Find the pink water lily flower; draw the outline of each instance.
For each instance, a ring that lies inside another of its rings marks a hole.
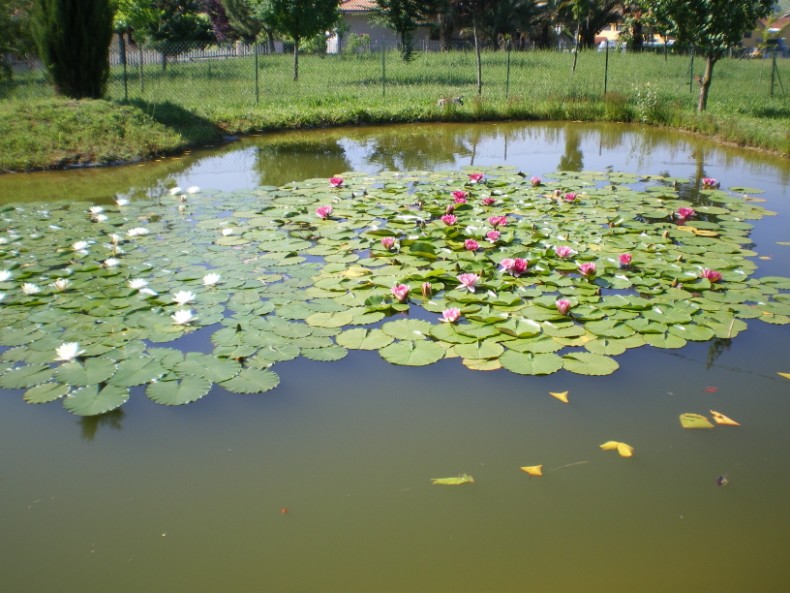
[[[479,275],[472,273],[465,273],[457,276],[457,278],[461,285],[462,286],[458,288],[466,289],[471,292],[475,292],[476,285],[480,279]]]
[[[442,312],[442,317],[440,321],[449,323],[453,323],[457,321],[461,317],[461,313],[460,309],[456,308],[448,308]]]
[[[341,177],[337,176],[334,176],[328,179],[329,183],[332,187],[339,187],[343,185],[344,181],[345,180]]]
[[[464,245],[465,249],[471,251],[475,251],[479,249],[479,243],[473,239],[466,239],[464,243]]]
[[[409,285],[401,284],[397,284],[390,289],[393,295],[399,302],[403,302],[407,299],[410,289]]]
[[[333,211],[332,205],[323,205],[316,208],[315,213],[317,216],[323,219],[326,219],[330,217]]]
[[[487,222],[495,228],[506,225],[508,221],[507,216],[492,216],[487,219]]]
[[[682,207],[677,209],[676,213],[676,217],[683,220],[693,217],[695,214],[695,209],[688,207]]]
[[[573,192],[569,192],[564,195],[564,199],[569,202],[573,202],[577,197],[577,193]]]
[[[540,177],[534,176],[533,176],[530,181],[533,187],[537,187],[541,185],[542,181]]]
[[[484,174],[482,173],[470,173],[472,174],[468,174],[469,180],[472,183],[478,183],[483,181],[484,179]]]
[[[700,273],[700,277],[704,278],[708,280],[712,283],[715,283],[721,280],[722,274],[716,270],[705,268],[703,268]]]
[[[567,246],[556,246],[554,249],[556,255],[564,260],[574,254],[574,250]]]
[[[382,246],[386,249],[388,249],[388,250],[393,248],[395,244],[395,239],[392,237],[383,237],[380,241]]]
[[[486,196],[481,200],[484,205],[489,206],[493,205],[496,203],[496,199],[494,197],[490,196]]]
[[[596,264],[593,262],[585,262],[579,265],[579,270],[582,275],[586,277],[590,277],[595,275],[596,271]]]
[[[468,192],[461,190],[455,190],[451,194],[455,203],[465,203],[468,196]]]
[[[494,243],[499,239],[501,234],[500,231],[496,230],[491,230],[486,233],[486,238],[489,242]]]
[[[452,226],[456,224],[457,220],[457,216],[456,216],[452,214],[446,214],[441,217],[441,221],[446,225],[448,226]]]
[[[526,271],[529,263],[523,258],[506,258],[500,261],[500,267],[501,271],[505,272],[515,277],[518,277]]]
[[[703,187],[703,188],[710,189],[719,187],[719,183],[715,178],[705,177],[701,179]]]
[[[632,260],[632,254],[630,253],[623,253],[618,256],[619,263],[621,267],[626,267],[630,265]]]
[[[571,302],[566,299],[558,299],[555,303],[556,308],[561,315],[567,315],[571,307]]]

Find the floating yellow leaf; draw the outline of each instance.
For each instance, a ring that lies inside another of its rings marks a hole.
[[[550,395],[564,403],[569,403],[568,396],[569,391],[564,391],[562,392],[549,392]]]
[[[367,275],[371,274],[370,270],[361,266],[351,266],[343,271],[342,275],[348,278],[358,278]]]
[[[715,427],[704,415],[693,413],[684,413],[679,416],[680,422],[682,427],[688,429],[707,429]]]
[[[783,378],[790,379],[790,373],[788,373],[778,372],[777,374],[783,377]]]
[[[435,478],[431,479],[431,483],[435,485],[460,485],[474,483],[475,481],[473,477],[467,474],[463,473],[458,476],[445,478]]]
[[[523,466],[519,468],[526,473],[531,476],[539,477],[543,475],[542,470],[543,465],[537,465],[533,466]]]
[[[720,425],[735,426],[740,426],[740,423],[714,410],[710,410],[710,414],[711,413],[715,422]]]
[[[621,457],[632,457],[634,452],[634,447],[628,444],[623,442],[613,441],[608,441],[600,445],[601,450],[617,450],[617,451]]]

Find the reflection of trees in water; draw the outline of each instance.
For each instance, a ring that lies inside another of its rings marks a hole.
[[[712,368],[718,357],[731,347],[732,343],[732,340],[728,338],[714,338],[710,343],[707,356],[706,367],[708,369]]]
[[[107,426],[115,430],[121,430],[124,413],[122,409],[116,409],[98,416],[84,417],[80,418],[79,422],[80,426],[82,439],[88,441],[93,441],[100,426]]]
[[[486,133],[479,127],[475,127],[475,131],[464,133],[458,127],[436,126],[418,127],[393,128],[390,132],[369,137],[364,142],[369,162],[379,165],[385,170],[428,170],[440,163],[455,165],[457,157],[470,155],[473,149],[469,146],[476,141],[471,137]]]
[[[291,181],[313,178],[330,177],[351,168],[344,149],[336,138],[327,138],[322,136],[312,139],[302,136],[279,142],[268,142],[257,147],[257,158],[256,167],[261,185],[273,185],[278,186]]]
[[[563,171],[581,171],[583,167],[583,154],[581,150],[581,143],[582,139],[579,131],[574,127],[568,127],[565,132],[565,151],[559,162],[558,170]]]

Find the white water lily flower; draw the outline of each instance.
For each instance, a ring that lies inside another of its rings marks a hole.
[[[123,242],[123,237],[115,233],[112,233],[108,235],[110,240],[113,245],[118,245]]]
[[[221,278],[220,274],[216,273],[208,273],[203,278],[203,286],[214,286],[219,283]]]
[[[196,295],[190,291],[179,291],[174,293],[172,299],[179,305],[183,305],[188,303],[194,300]]]
[[[148,229],[141,227],[137,227],[130,229],[127,231],[127,235],[130,237],[146,235],[150,232]]]
[[[128,285],[130,289],[136,290],[140,290],[148,285],[148,281],[144,279],[140,278],[136,278],[128,281]]]
[[[200,187],[198,186],[192,186],[186,189],[187,193],[192,194],[199,193],[200,191]]]
[[[233,235],[235,231],[231,228],[223,228],[221,232],[222,235],[226,237],[229,236]]]
[[[170,195],[174,196],[179,194],[182,193],[182,188],[178,186],[174,187],[169,190]]]
[[[64,291],[70,286],[71,282],[70,280],[62,278],[58,278],[53,282],[53,286],[59,291]]]
[[[1,301],[5,298],[6,294],[1,292],[0,293],[0,301]]]
[[[149,288],[143,288],[139,290],[140,294],[147,298],[158,296],[157,292]]]
[[[122,207],[127,205],[131,202],[127,199],[118,197],[120,198],[116,198],[115,203],[116,201],[117,206]]]
[[[89,245],[90,244],[86,241],[78,241],[72,244],[72,249],[76,252],[83,253],[87,253],[86,249]]]
[[[103,212],[104,208],[101,206],[91,206],[89,209],[90,214],[94,216],[99,214]]]
[[[111,257],[104,261],[103,265],[108,268],[116,267],[120,264],[120,260],[116,258]]]
[[[41,288],[33,283],[24,283],[22,287],[23,293],[27,295],[33,295],[41,292]]]
[[[105,222],[108,220],[108,216],[104,214],[98,214],[93,217],[94,222]]]
[[[10,278],[11,280],[12,275],[11,271],[7,270],[0,270],[0,282],[4,282],[9,280]]]
[[[180,309],[174,312],[171,317],[176,325],[184,325],[188,324],[196,318],[196,317],[191,310],[184,309]]]
[[[85,352],[80,347],[79,342],[65,342],[56,349],[57,358],[54,360],[68,362],[72,361]]]

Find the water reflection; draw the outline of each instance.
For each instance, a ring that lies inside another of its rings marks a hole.
[[[104,426],[108,427],[114,430],[121,430],[125,412],[119,408],[98,416],[83,417],[79,419],[80,431],[81,438],[85,441],[94,441],[99,427]]]

